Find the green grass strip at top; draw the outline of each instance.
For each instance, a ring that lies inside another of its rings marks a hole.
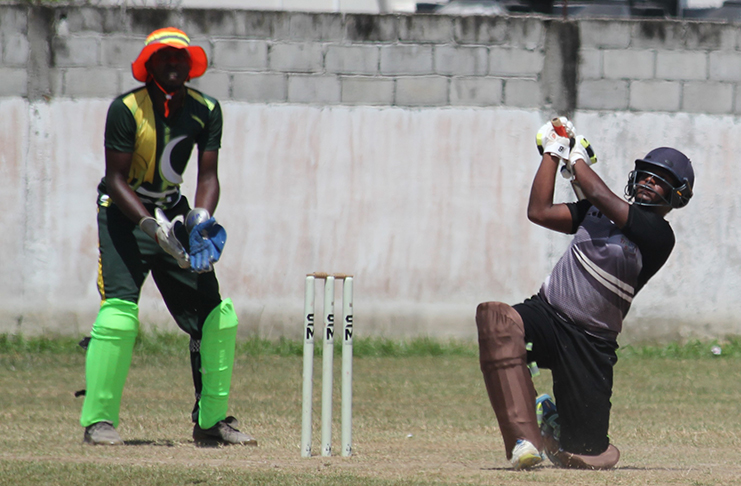
[[[468,341],[435,339],[427,337],[400,339],[370,337],[353,339],[353,355],[357,357],[396,357],[455,356],[478,357],[478,347],[476,342]],[[690,340],[684,343],[625,345],[618,350],[619,359],[654,359],[659,358],[682,359],[712,358],[716,359],[741,358],[741,337],[735,336],[713,341]],[[0,334],[0,354],[34,355],[41,354],[84,354],[84,350],[78,344],[82,337],[26,337],[22,335]],[[189,347],[189,337],[182,333],[152,331],[138,335],[135,346],[135,354],[157,356],[168,356],[187,355]],[[264,356],[268,355],[288,357],[303,355],[303,341],[283,338],[272,340],[255,337],[237,340],[236,356]],[[316,356],[322,356],[323,346],[321,339],[315,339],[314,352]],[[334,345],[335,354],[342,353],[342,341],[336,338]],[[712,349],[716,345],[721,351],[719,355],[713,354]]]

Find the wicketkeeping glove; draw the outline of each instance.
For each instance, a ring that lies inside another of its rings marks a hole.
[[[551,122],[550,121],[543,125],[538,131],[536,135],[536,145],[540,154],[548,153],[558,157],[564,160],[568,160],[570,151],[571,141],[575,135],[575,128],[571,121],[564,117],[559,117],[563,126],[569,137],[563,137],[557,134]]]
[[[198,273],[203,273],[213,271],[213,264],[219,260],[226,241],[226,232],[224,228],[216,222],[215,218],[211,217],[209,219],[194,226],[190,233],[189,239],[190,249],[190,264],[192,270]]]
[[[171,221],[167,217],[162,209],[156,208],[154,218],[150,216],[141,219],[139,225],[143,231],[155,240],[163,250],[175,258],[181,268],[189,268],[190,264],[188,255],[183,246],[175,235],[176,229],[183,224],[183,216],[179,215]]]

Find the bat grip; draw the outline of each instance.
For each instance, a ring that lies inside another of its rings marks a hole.
[[[559,136],[566,137],[568,138],[568,134],[560,119],[556,117],[551,120],[552,127],[553,125],[554,130]]]

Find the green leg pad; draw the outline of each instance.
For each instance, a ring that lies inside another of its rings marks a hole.
[[[210,313],[205,322],[203,327],[200,351],[201,355],[201,371],[203,387],[199,405],[199,425],[204,429],[212,427],[218,422],[226,418],[235,352],[236,339],[238,320],[230,299],[226,299]]]
[[[86,356],[86,393],[81,415],[80,424],[85,427],[101,421],[113,422],[114,427],[118,427],[121,398],[131,361],[134,343],[139,330],[138,307],[135,303],[118,299],[108,299],[103,302],[92,330],[91,337]]]

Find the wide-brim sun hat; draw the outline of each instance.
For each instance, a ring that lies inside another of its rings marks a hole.
[[[188,51],[191,59],[191,66],[189,74],[189,79],[196,78],[204,74],[207,68],[208,61],[205,51],[199,46],[194,46],[190,45],[190,38],[182,31],[172,27],[168,27],[156,30],[149,35],[145,42],[145,46],[132,64],[132,74],[135,79],[142,82],[146,82],[150,76],[146,67],[146,63],[154,52],[166,47],[172,47],[180,49],[184,49]]]

